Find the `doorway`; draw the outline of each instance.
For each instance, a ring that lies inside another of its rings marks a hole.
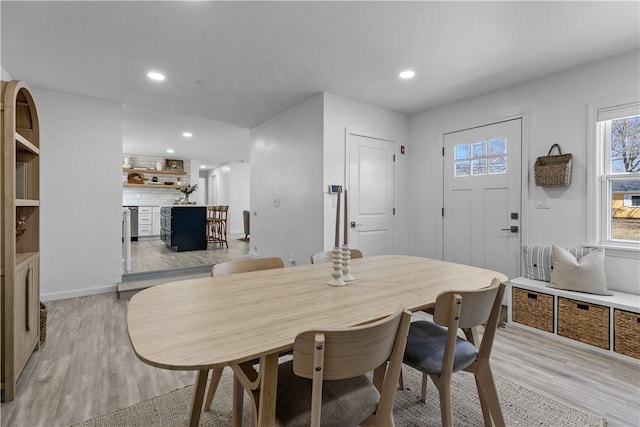
[[[520,276],[521,210],[521,184],[522,118],[509,120],[445,134],[443,144],[443,191],[444,207],[443,254],[444,260],[485,268],[501,272],[511,278]]]
[[[350,231],[349,236],[350,246],[359,249],[367,256],[390,254],[395,253],[394,212],[395,193],[394,142],[384,139],[351,132],[347,132],[346,157],[346,185],[348,192]]]

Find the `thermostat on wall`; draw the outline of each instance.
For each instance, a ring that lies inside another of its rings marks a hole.
[[[342,191],[342,186],[340,185],[329,185],[329,194],[334,194],[341,193]]]

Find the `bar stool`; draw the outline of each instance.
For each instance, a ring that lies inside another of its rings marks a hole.
[[[227,220],[228,210],[229,206],[215,206],[215,215],[212,221],[212,226],[214,235],[213,242],[215,243],[219,243],[222,248],[223,244],[228,249],[227,234]]]
[[[215,243],[215,237],[214,222],[217,217],[217,206],[207,206],[206,228],[207,242],[210,243]]]

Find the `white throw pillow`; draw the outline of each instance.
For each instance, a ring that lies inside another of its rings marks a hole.
[[[549,286],[554,288],[603,295],[612,295],[608,290],[605,268],[605,255],[603,250],[594,250],[581,258],[577,258],[568,251],[553,244],[552,249],[553,268],[551,271],[551,281]]]

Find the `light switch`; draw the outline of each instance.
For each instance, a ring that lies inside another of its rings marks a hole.
[[[274,198],[273,201],[273,207],[275,208],[279,208],[280,206],[280,198]]]
[[[536,200],[535,208],[538,209],[550,209],[549,203],[548,199],[543,199],[541,200]]]

